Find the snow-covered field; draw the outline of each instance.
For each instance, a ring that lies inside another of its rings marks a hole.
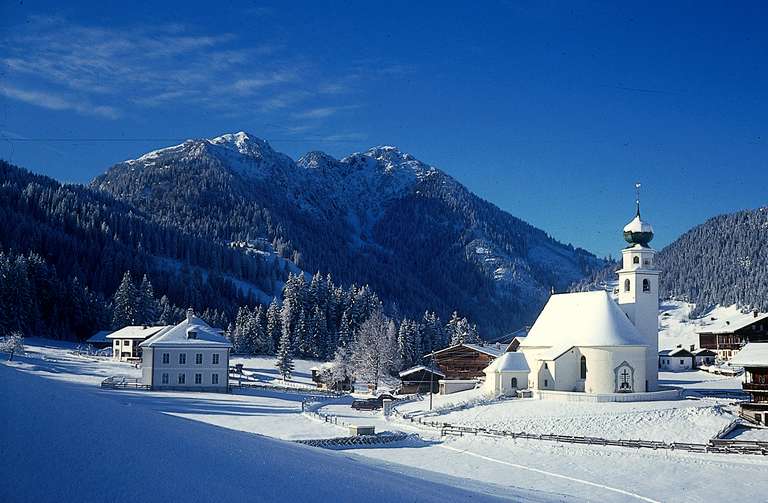
[[[28,340],[27,355],[0,366],[0,399],[4,405],[0,438],[2,473],[11,474],[0,486],[0,501],[204,501],[228,499],[270,501],[477,501],[497,497],[518,501],[702,501],[753,500],[768,491],[768,459],[756,456],[706,455],[475,437],[441,439],[434,431],[383,418],[380,413],[353,410],[344,402],[322,408],[353,424],[373,424],[378,430],[403,431],[422,437],[385,446],[329,452],[278,440],[345,436],[347,430],[301,415],[301,394],[252,389],[225,394],[101,390],[98,385],[103,378],[116,374],[138,376],[139,371],[127,364],[71,354],[72,345],[42,340]],[[481,405],[439,416],[471,421],[498,421],[530,428],[600,429],[599,436],[636,432],[630,438],[662,438],[673,433],[702,439],[729,417],[715,400],[634,404],[572,404],[518,400]],[[694,372],[661,376],[686,387],[704,389],[738,387],[740,381]],[[279,381],[271,358],[248,358],[241,362],[263,382]],[[309,386],[312,362],[296,361],[296,384]],[[436,409],[471,397],[465,393],[435,397]],[[428,408],[427,399],[400,406],[412,410]],[[707,484],[707,480],[728,480],[730,484]],[[617,407],[594,410],[594,405]]]

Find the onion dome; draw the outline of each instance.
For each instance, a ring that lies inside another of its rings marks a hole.
[[[624,239],[631,245],[638,244],[646,248],[653,237],[653,229],[651,225],[640,218],[639,206],[636,215],[632,221],[631,221],[624,227],[623,232]]]

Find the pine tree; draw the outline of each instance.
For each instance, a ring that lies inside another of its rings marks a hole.
[[[143,277],[137,292],[138,299],[137,314],[137,318],[142,325],[151,325],[157,320],[157,302],[154,296],[154,291],[151,283],[146,274]]]
[[[281,337],[277,352],[277,357],[276,366],[284,380],[290,379],[294,366],[292,354],[290,335],[289,331],[285,330]]]
[[[279,342],[282,335],[282,327],[280,314],[281,310],[277,301],[274,297],[267,310],[266,320],[267,326],[267,336],[272,340],[272,344],[276,349],[279,345]]]
[[[126,326],[138,324],[137,301],[137,296],[136,289],[130,271],[126,271],[118,288],[113,297],[113,314],[112,325],[115,330]]]

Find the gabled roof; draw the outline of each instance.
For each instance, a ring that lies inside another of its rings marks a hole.
[[[732,333],[756,322],[759,322],[768,319],[768,313],[758,314],[756,317],[753,311],[748,313],[739,313],[739,315],[725,319],[722,319],[715,323],[702,328],[696,331],[697,334],[725,334]]]
[[[605,290],[582,292],[552,295],[530,331],[527,337],[521,340],[521,347],[561,347],[566,345],[588,347],[634,345],[647,346],[645,340],[621,309]]]
[[[114,332],[107,336],[107,339],[146,339],[156,334],[162,330],[170,326],[126,326]]]
[[[484,371],[487,374],[494,372],[531,372],[525,356],[523,353],[511,352],[507,352],[492,362]]]
[[[422,365],[418,365],[400,372],[398,376],[402,377],[421,371],[425,371],[445,378],[445,374],[439,370],[434,368],[430,368],[426,366]]]
[[[536,359],[540,361],[554,361],[574,347],[573,345],[560,345],[562,346],[557,346],[545,351],[537,356]]]
[[[111,341],[106,337],[113,332],[108,330],[103,330],[96,333],[87,339],[86,342],[91,343],[107,343]]]
[[[206,322],[192,314],[188,314],[187,318],[175,326],[166,328],[140,344],[141,347],[182,346],[231,348],[232,346],[229,340],[222,334],[222,330],[210,327]]]
[[[424,356],[426,357],[436,355],[447,351],[462,347],[494,357],[498,357],[505,352],[505,348],[488,345],[472,344],[457,344],[428,354]]]
[[[659,356],[682,357],[693,357],[694,354],[687,350],[683,348],[673,348],[675,349],[663,350],[659,351]]]
[[[703,355],[708,356],[717,356],[716,352],[710,349],[704,348],[700,348],[693,351],[692,350],[692,354],[695,356],[699,356]]]
[[[768,343],[747,343],[730,361],[731,365],[735,366],[762,367],[768,367]]]

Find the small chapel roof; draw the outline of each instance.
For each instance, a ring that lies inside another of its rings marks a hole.
[[[647,345],[646,341],[607,292],[602,291],[582,292],[552,295],[527,336],[521,343],[522,348],[530,347],[599,346]]]
[[[507,352],[492,362],[484,371],[485,373],[498,372],[529,372],[530,370],[524,354],[516,352]]]

